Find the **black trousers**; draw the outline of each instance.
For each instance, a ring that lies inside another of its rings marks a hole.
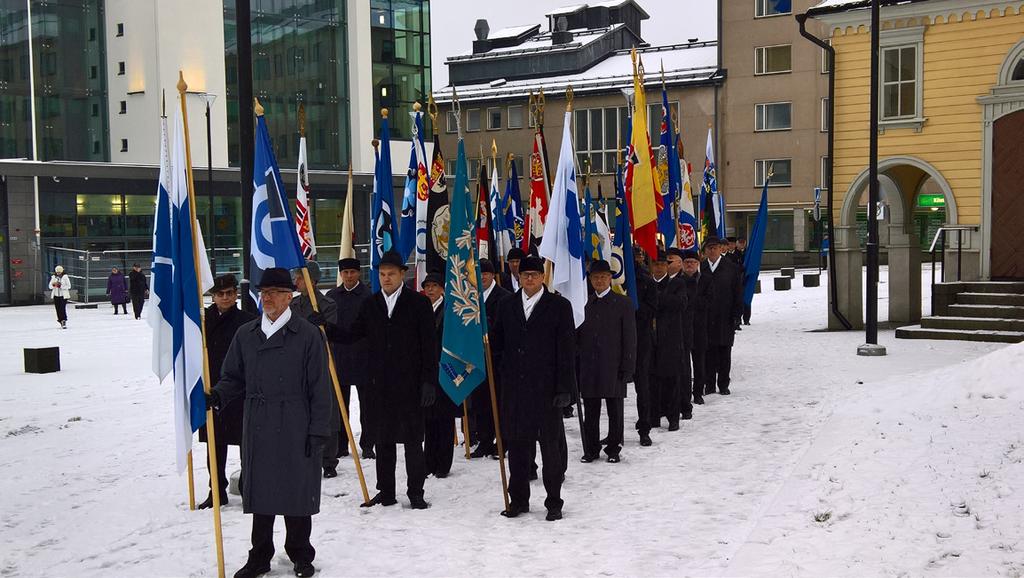
[[[684,376],[678,375],[668,376],[654,376],[652,380],[654,384],[653,403],[653,415],[652,424],[660,424],[661,417],[666,417],[670,425],[678,422],[680,418],[680,412],[681,384]]]
[[[120,307],[127,316],[127,304],[125,303],[121,303],[119,304],[113,304],[114,312],[115,315],[118,314],[118,308]]]
[[[330,435],[324,447],[322,459],[322,467],[326,469],[333,469],[337,467],[340,457],[349,456],[348,437],[340,413],[333,387],[331,396],[332,428],[336,424],[338,428],[333,435]],[[340,385],[346,412],[349,407],[351,385]]]
[[[59,296],[54,296],[53,301],[55,308],[57,318],[58,322],[65,322],[67,319],[67,299],[63,297]]]
[[[560,510],[564,504],[560,494],[563,480],[567,467],[567,445],[562,417],[562,410],[558,408],[544,408],[540,429],[536,436],[526,439],[511,439],[507,441],[510,473],[509,482],[510,503],[524,508],[529,506],[530,496],[530,477],[534,467],[538,442],[540,446],[542,461],[542,477],[547,496],[545,502],[545,508]]]
[[[131,301],[135,318],[140,319],[145,300],[144,295],[131,295]]]
[[[311,528],[311,516],[283,516],[286,527],[285,551],[293,563],[307,562],[311,563],[315,557],[315,550],[310,542]],[[249,552],[249,563],[258,566],[269,565],[274,555],[273,530],[276,515],[253,514],[251,539],[252,547]]]
[[[441,477],[446,476],[451,470],[454,454],[455,418],[429,418],[425,419],[424,453],[426,473]]]
[[[731,354],[732,346],[724,345],[709,345],[707,350],[706,363],[706,371],[705,388],[713,390],[717,387],[719,391],[723,389],[728,389],[730,382],[731,360]]]
[[[478,450],[487,453],[496,453],[496,437],[489,385],[485,382],[472,392],[471,402],[473,410],[471,414],[475,421],[476,439],[479,443]]]
[[[744,310],[742,318],[743,318],[743,323],[749,325],[751,317],[751,304],[744,304]]]
[[[220,494],[222,498],[226,497],[229,484],[226,473],[226,456],[228,449],[228,444],[220,442],[219,436],[215,445],[217,464],[217,470],[220,489]],[[208,485],[212,490],[212,476],[211,474]],[[210,473],[209,463],[209,459],[207,459],[207,469]]]
[[[706,349],[702,346],[696,346],[691,349],[687,349],[687,354],[689,358],[690,362],[692,381],[692,396],[702,396],[704,392],[706,371],[705,366]]]
[[[608,417],[608,431],[607,440],[604,451],[609,456],[618,456],[623,445],[624,429],[624,398],[583,398],[584,409],[583,442],[585,454],[594,458],[600,453],[600,430],[601,402],[604,401],[607,409]]]
[[[683,359],[683,367],[678,379],[678,385],[674,401],[675,405],[673,407],[674,415],[687,415],[692,416],[693,406],[692,400],[693,378],[691,359],[688,351],[684,348]]]
[[[634,373],[634,382],[636,394],[636,402],[638,418],[635,426],[641,435],[648,434],[651,428],[652,420],[651,386],[650,363],[650,351],[638,348],[636,369]]]
[[[396,478],[395,473],[397,462],[397,445],[393,443],[377,443],[376,448],[376,458],[377,490],[387,498],[393,498],[396,494]],[[416,497],[422,498],[424,494],[424,482],[426,475],[425,457],[422,443],[403,443],[406,463],[407,483],[407,497],[412,498]],[[453,435],[449,430],[449,436]]]

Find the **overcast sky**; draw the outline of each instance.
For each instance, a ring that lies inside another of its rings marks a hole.
[[[492,32],[506,27],[531,24],[542,24],[542,30],[548,29],[545,14],[560,6],[580,4],[587,0],[432,0],[430,4],[431,19],[432,81],[435,90],[448,84],[448,72],[444,62],[448,56],[470,52],[475,38],[474,27],[477,19],[487,19]],[[698,38],[702,41],[715,39],[717,31],[716,17],[717,0],[638,0],[639,4],[651,15],[651,19],[642,22],[642,34],[645,40],[653,45],[680,43],[690,38]]]

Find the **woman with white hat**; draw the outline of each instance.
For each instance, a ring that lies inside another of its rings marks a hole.
[[[65,274],[64,269],[61,265],[57,265],[54,270],[49,283],[49,287],[56,311],[58,321],[63,329],[67,329],[67,316],[66,311],[67,301],[70,297],[71,282],[69,276]]]

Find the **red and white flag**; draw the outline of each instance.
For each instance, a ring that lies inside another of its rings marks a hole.
[[[298,178],[296,200],[296,230],[303,256],[307,259],[313,258],[317,252],[312,228],[311,215],[311,209],[309,205],[309,186],[306,155],[306,138],[301,136],[299,145]]]
[[[545,158],[544,134],[539,127],[534,137],[533,151],[530,158],[530,186],[531,190],[529,206],[527,210],[524,226],[525,230],[522,249],[529,254],[531,246],[535,247],[539,245],[543,236],[548,209],[549,190],[548,171]]]

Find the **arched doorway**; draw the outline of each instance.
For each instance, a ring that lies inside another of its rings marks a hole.
[[[879,161],[879,180],[882,203],[885,208],[879,227],[880,247],[888,263],[888,322],[913,323],[921,319],[921,272],[922,252],[921,223],[915,216],[920,193],[941,195],[945,223],[953,224],[957,222],[956,204],[952,190],[945,178],[929,163],[913,157],[891,157]],[[864,214],[868,183],[868,172],[866,168],[853,182],[844,198],[839,224],[836,228],[836,270],[839,308],[855,328],[863,328],[863,248],[866,229],[857,217]],[[830,311],[829,328],[838,328],[839,324]]]
[[[991,264],[990,277],[994,280],[1024,280],[1024,235],[1020,235],[1020,226],[1024,219],[1024,161],[1021,156],[1020,146],[1024,141],[1024,109],[1001,117],[994,122],[992,135],[991,204]]]

